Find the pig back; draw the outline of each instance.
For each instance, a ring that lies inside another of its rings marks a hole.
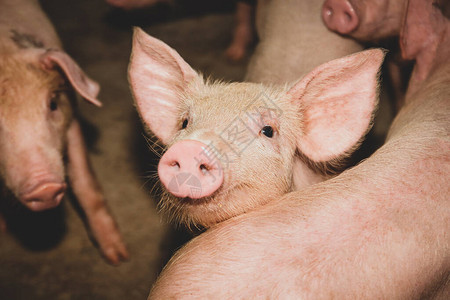
[[[403,107],[394,120],[388,133],[387,141],[393,140],[399,136],[403,138],[410,135],[411,140],[417,140],[417,145],[412,145],[417,149],[426,137],[434,136],[444,140],[450,142],[449,134],[450,132],[450,63],[446,63],[439,66],[432,75],[418,86],[416,92],[408,96]]]
[[[33,48],[46,48],[61,49],[61,43],[57,35],[55,30],[45,14],[42,10],[38,0],[0,0],[0,51],[4,53],[7,52],[16,52],[20,49]]]
[[[282,84],[298,80],[318,65],[337,58],[362,50],[361,46],[354,41],[337,35],[329,31],[321,21],[321,11],[322,1],[286,0],[263,0],[258,2],[256,17],[257,32],[260,40],[251,59],[246,76],[246,81],[268,83],[278,83]]]

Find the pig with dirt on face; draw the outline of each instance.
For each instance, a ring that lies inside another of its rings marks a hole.
[[[145,34],[141,29],[135,29],[133,48],[129,71],[129,78],[138,110],[145,124],[168,148],[158,164],[158,174],[166,191],[160,206],[178,221],[187,225],[199,225],[207,227],[260,206],[285,193],[324,180],[327,176],[317,171],[318,165],[336,164],[353,150],[370,127],[373,112],[377,102],[377,73],[384,56],[381,50],[370,50],[336,60],[320,66],[292,86],[265,86],[253,83],[226,83],[205,81],[172,49],[162,42]]]
[[[61,44],[52,26],[36,1],[0,1],[0,176],[6,188],[26,207],[33,211],[41,211],[58,206],[64,195],[67,185],[65,181],[66,170],[64,162],[67,158],[67,173],[73,191],[85,213],[89,226],[98,243],[103,255],[112,263],[117,263],[128,255],[116,225],[106,206],[103,194],[89,163],[88,156],[74,107],[74,90],[78,92],[83,98],[96,105],[102,105],[96,98],[100,87],[82,71],[72,58],[61,49]]]

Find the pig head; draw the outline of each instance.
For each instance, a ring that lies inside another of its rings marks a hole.
[[[399,33],[407,4],[407,0],[325,0],[322,9],[322,20],[329,29],[343,35],[348,35],[360,41],[369,42],[374,42],[397,36]]]
[[[352,151],[370,127],[374,109],[377,103],[377,74],[384,55],[382,50],[370,50],[329,62],[317,68],[301,80],[289,86],[268,86],[252,83],[227,83],[205,80],[186,63],[175,51],[162,42],[145,34],[141,29],[135,29],[132,55],[129,70],[129,79],[139,114],[147,127],[167,148],[159,163],[158,172],[165,191],[160,204],[162,209],[179,222],[189,225],[209,226],[257,207],[289,191],[323,180],[326,176],[317,171],[316,166],[338,162]]]
[[[72,59],[65,53],[59,50],[36,48],[27,48],[16,51],[4,52],[0,54],[0,174],[6,187],[18,198],[20,202],[33,211],[39,211],[57,206],[63,197],[66,187],[65,178],[64,161],[67,133],[72,124],[74,100],[72,87],[87,100],[97,105],[101,103],[96,99],[99,89],[98,84],[86,76]]]

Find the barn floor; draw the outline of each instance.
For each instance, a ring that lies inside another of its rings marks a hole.
[[[79,106],[84,119],[83,123],[95,169],[131,254],[130,260],[118,266],[108,265],[101,257],[90,239],[69,195],[59,209],[38,214],[17,210],[8,219],[8,231],[0,234],[0,299],[146,299],[150,288],[161,269],[173,252],[189,239],[189,233],[171,227],[157,213],[155,197],[150,193],[153,183],[148,177],[155,172],[155,158],[147,148],[139,118],[134,108],[127,80],[127,68],[131,47],[132,26],[136,25],[175,48],[194,68],[214,77],[229,80],[239,80],[243,78],[247,61],[236,64],[229,63],[222,54],[230,40],[233,26],[232,5],[225,1],[179,1],[173,6],[159,5],[155,8],[135,13],[126,13],[113,9],[102,1],[82,0],[73,1],[43,0],[42,4],[60,35],[67,52],[81,65],[85,72],[100,83],[102,87],[100,98],[105,106],[100,109],[83,102]],[[185,2],[197,4],[188,6]]]

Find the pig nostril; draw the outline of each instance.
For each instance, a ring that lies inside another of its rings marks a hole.
[[[350,13],[346,12],[343,14],[345,15],[345,19],[349,22],[352,21],[352,15]]]
[[[208,172],[210,169],[207,165],[203,164],[201,164],[199,168],[200,168],[200,170],[204,173]]]
[[[180,169],[180,166],[179,162],[175,161],[169,164],[171,167],[177,167],[175,168]]]

